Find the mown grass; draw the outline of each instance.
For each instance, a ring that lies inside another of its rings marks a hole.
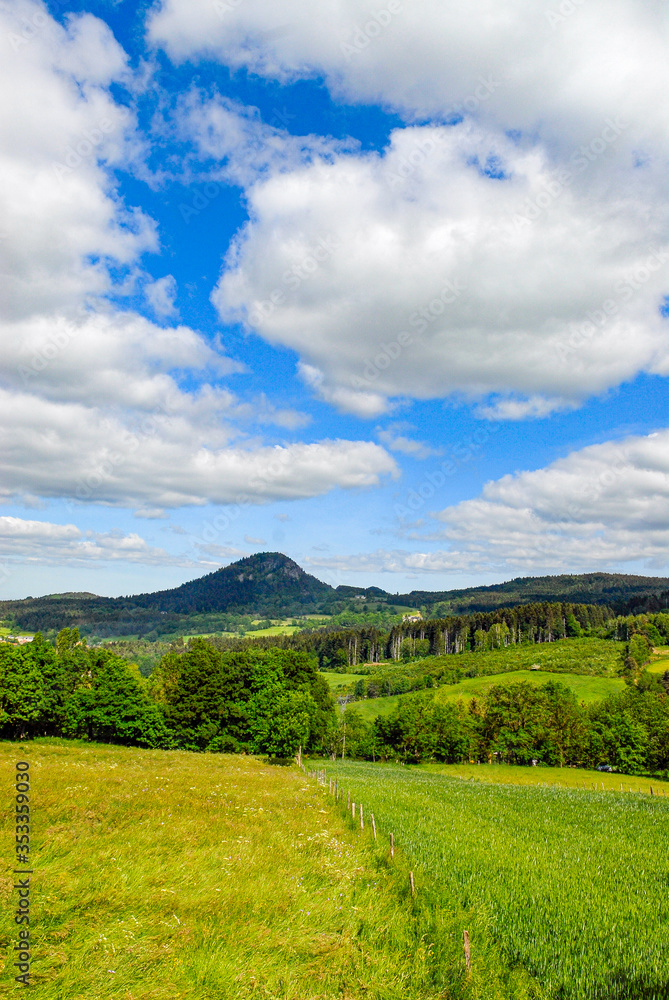
[[[271,767],[254,758],[141,750],[48,740],[22,744],[0,743],[3,782],[2,839],[10,849],[13,839],[13,766],[17,759],[29,760],[32,777],[33,1000],[323,1000],[447,1000],[531,1000],[544,994],[523,969],[506,967],[492,938],[486,937],[486,913],[429,896],[426,886],[415,899],[409,893],[406,863],[399,853],[390,864],[386,844],[376,844],[336,810],[322,789],[295,768]],[[12,946],[16,938],[12,876],[6,873],[1,880],[0,942],[4,959],[0,989],[13,996]],[[464,976],[461,932],[468,926],[479,950],[472,976]]]
[[[328,765],[329,773],[338,779],[345,799],[347,789],[368,815],[373,812],[382,835],[392,831],[417,873],[418,887],[426,881],[435,897],[488,915],[486,935],[499,941],[509,962],[520,962],[540,979],[551,996],[565,1000],[665,1000],[669,994],[669,895],[669,802],[663,797],[634,794],[618,794],[458,780],[432,769],[338,761]],[[478,940],[472,950],[477,960]]]

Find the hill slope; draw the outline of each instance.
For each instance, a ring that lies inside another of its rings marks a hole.
[[[300,608],[310,609],[320,604],[333,592],[333,588],[308,574],[294,561],[281,553],[271,552],[256,554],[174,589],[129,598],[136,606],[184,614],[229,611],[241,613],[282,611],[290,606],[290,612],[294,613]]]

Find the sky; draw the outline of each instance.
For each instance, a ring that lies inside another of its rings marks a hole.
[[[601,571],[669,575],[669,132],[667,122],[669,6],[662,0],[230,0],[160,0],[156,2],[0,2],[0,598],[73,591],[115,596],[174,587],[257,551],[282,551],[322,580],[401,591],[460,588],[534,575]]]

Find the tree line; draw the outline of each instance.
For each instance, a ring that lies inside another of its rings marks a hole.
[[[0,737],[14,739],[48,735],[154,748],[264,753],[274,756],[292,756],[297,750],[321,747],[326,733],[335,723],[334,704],[325,679],[318,675],[313,657],[291,650],[220,651],[202,639],[171,649],[146,682],[136,667],[106,648],[88,647],[74,627],[61,630],[54,646],[38,634],[31,643],[19,646],[0,643]]]
[[[621,693],[589,706],[579,703],[574,692],[553,679],[541,687],[524,682],[508,686],[496,685],[483,697],[468,703],[440,703],[422,694],[411,694],[402,699],[394,713],[367,724],[353,706],[346,709],[336,730],[329,734],[328,751],[333,758],[341,754],[365,760],[397,760],[412,764],[431,759],[448,763],[477,762],[529,765],[572,766],[582,768],[609,767],[623,773],[660,773],[669,778],[669,671],[660,679],[642,671]]]
[[[320,669],[343,672],[356,667],[388,661],[409,662],[428,656],[455,655],[462,652],[494,650],[516,645],[548,643],[567,638],[594,637],[626,641],[637,632],[646,635],[654,646],[669,641],[669,613],[618,617],[605,606],[561,603],[542,603],[464,615],[414,621],[405,620],[385,629],[367,624],[344,628],[337,624],[299,632],[291,636],[239,639],[223,637],[211,640],[221,649],[264,648],[275,646],[312,653],[317,656]]]

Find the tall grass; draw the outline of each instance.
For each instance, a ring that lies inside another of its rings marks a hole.
[[[33,831],[33,1000],[363,1000],[530,1000],[544,995],[523,969],[507,967],[493,944],[470,977],[464,975],[462,928],[484,935],[485,915],[444,900],[409,896],[406,864],[399,854],[390,865],[386,849],[352,828],[322,790],[295,768],[272,767],[248,757],[141,750],[47,740],[24,744],[0,744],[2,842],[11,848],[13,840],[13,765],[18,758],[31,761]],[[16,938],[12,876],[6,873],[0,883],[0,943],[5,966],[0,973],[0,992],[14,994],[12,946]]]
[[[518,962],[537,976],[552,996],[570,1000],[665,1000],[669,994],[669,803],[665,798],[634,794],[618,794],[457,780],[427,769],[339,761],[329,766],[344,788],[371,813],[385,835],[391,830],[442,905],[454,904],[488,915],[482,948],[490,937],[500,944],[508,962]]]

